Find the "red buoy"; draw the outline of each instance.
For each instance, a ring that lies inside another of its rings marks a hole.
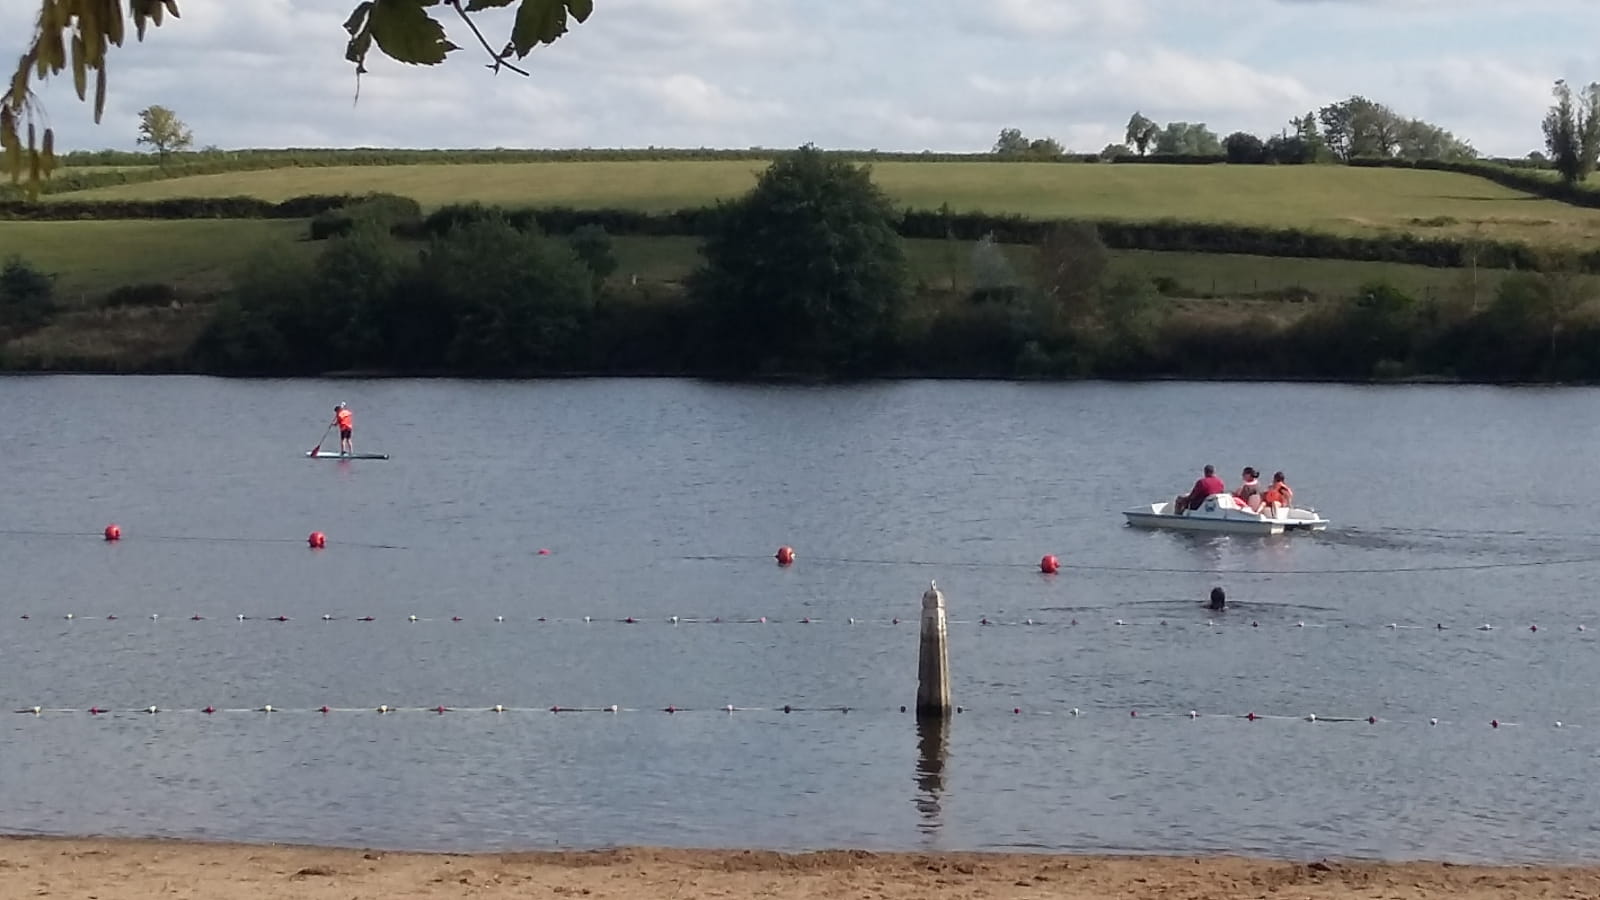
[[[209,705],[201,711],[209,715],[215,713],[215,708]]]
[[[1059,561],[1055,555],[1045,555],[1040,562],[1040,571],[1045,574],[1056,574],[1059,569]]]
[[[317,531],[312,531],[308,537],[308,546],[313,549],[324,549],[326,540],[324,533]]]
[[[325,705],[319,708],[319,712],[323,714],[327,714],[331,711],[330,708]]]
[[[795,551],[790,547],[786,545],[780,547],[776,553],[775,558],[780,566],[787,566],[792,565],[795,560]]]
[[[120,540],[121,532],[119,525],[113,523],[106,526],[104,530],[104,539],[108,542],[112,542]]]

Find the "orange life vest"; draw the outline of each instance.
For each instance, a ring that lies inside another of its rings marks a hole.
[[[348,429],[352,428],[352,414],[348,408],[339,410],[336,414],[336,422],[341,429]]]

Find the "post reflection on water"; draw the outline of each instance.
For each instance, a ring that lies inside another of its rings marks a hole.
[[[915,777],[918,792],[914,800],[922,819],[918,826],[923,835],[937,836],[942,827],[941,799],[945,789],[945,769],[948,753],[950,718],[941,716],[919,717],[916,724],[918,739],[918,758]]]

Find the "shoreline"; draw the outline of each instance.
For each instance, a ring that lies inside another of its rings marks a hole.
[[[1385,378],[1346,378],[1327,376],[1263,375],[1185,375],[1034,377],[1013,375],[888,373],[852,376],[790,374],[734,377],[712,373],[578,371],[504,375],[376,370],[332,371],[312,374],[230,373],[172,368],[134,369],[0,369],[0,377],[183,377],[241,381],[395,380],[481,382],[516,382],[610,380],[682,380],[734,385],[844,386],[873,383],[927,381],[956,381],[1070,385],[1087,384],[1149,385],[1164,384],[1242,384],[1331,385],[1361,387],[1409,386],[1524,388],[1584,388],[1600,386],[1600,380],[1568,380],[1468,379],[1431,374]]]
[[[1216,854],[1196,856],[953,851],[876,852],[844,849],[791,853],[750,849],[677,849],[627,846],[608,849],[451,853],[153,838],[111,838],[0,834],[0,896],[46,895],[107,896],[145,900],[170,896],[223,899],[292,896],[312,900],[421,897],[509,898],[544,895],[649,900],[665,897],[873,897],[882,900],[917,900],[921,898],[1152,897],[1216,900],[1235,897],[1384,898],[1403,900],[1438,897],[1565,897],[1600,894],[1600,864],[1521,864],[1494,865],[1330,859],[1307,862]]]

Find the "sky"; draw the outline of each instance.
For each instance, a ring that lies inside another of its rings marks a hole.
[[[1029,138],[1053,137],[1074,152],[1093,152],[1120,140],[1135,109],[1158,121],[1204,122],[1221,135],[1237,130],[1274,135],[1294,116],[1357,93],[1450,129],[1486,155],[1522,156],[1542,145],[1540,123],[1556,78],[1579,84],[1600,80],[1600,3],[1595,0],[928,0],[596,0],[591,19],[522,61],[532,76],[490,72],[469,31],[444,15],[451,39],[462,47],[439,67],[406,66],[373,52],[359,95],[342,25],[356,0],[179,0],[183,16],[111,51],[108,103],[101,125],[60,76],[38,90],[59,149],[135,148],[138,109],[157,103],[173,109],[193,130],[196,147],[794,147],[809,142],[825,148],[973,152],[987,150],[1002,128],[1019,127]],[[20,54],[39,0],[0,0],[0,54]],[[497,10],[477,18],[493,44],[509,34],[509,14]]]

